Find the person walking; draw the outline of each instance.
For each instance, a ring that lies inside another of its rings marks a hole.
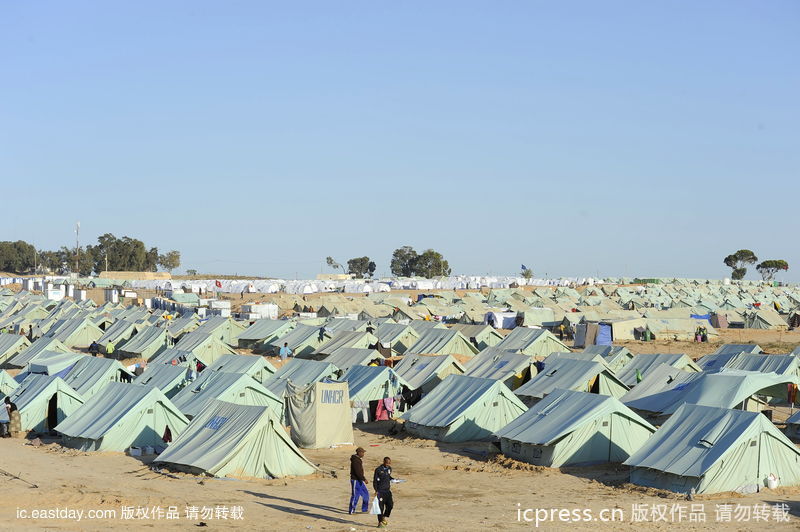
[[[97,357],[99,353],[100,349],[100,348],[99,344],[95,341],[93,341],[90,345],[88,350],[90,354],[94,357]]]
[[[292,350],[288,347],[288,343],[284,343],[283,347],[280,348],[279,355],[281,359],[282,362],[287,360],[286,359],[290,356],[292,356]]]
[[[350,474],[351,494],[349,504],[349,514],[355,514],[359,498],[362,498],[361,512],[365,514],[368,510],[369,494],[363,467],[363,458],[365,454],[365,449],[358,447],[355,453],[350,459]]]
[[[393,507],[393,501],[391,487],[392,476],[391,459],[385,456],[381,465],[375,469],[373,480],[373,486],[378,499],[381,512],[378,516],[378,527],[381,528],[388,526],[388,518],[390,517]]]

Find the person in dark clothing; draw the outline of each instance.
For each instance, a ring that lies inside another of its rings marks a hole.
[[[88,350],[91,355],[95,357],[99,354],[99,350],[100,350],[98,343],[94,340],[90,345]]]
[[[355,454],[350,457],[350,473],[351,495],[349,505],[349,514],[355,513],[359,498],[362,499],[361,511],[365,514],[368,510],[369,494],[363,467],[363,458],[365,454],[365,449],[358,447]]]
[[[393,501],[391,487],[392,476],[391,461],[390,457],[384,457],[382,465],[375,469],[373,481],[373,486],[379,502],[381,513],[377,516],[378,520],[378,526],[382,528],[388,526],[388,519],[393,508]]]

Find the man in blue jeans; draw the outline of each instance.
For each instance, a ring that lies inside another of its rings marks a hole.
[[[350,480],[351,488],[351,495],[349,505],[349,514],[355,514],[358,499],[362,498],[362,512],[366,513],[368,510],[369,494],[364,473],[363,464],[362,460],[365,454],[365,450],[361,447],[357,447],[355,455],[351,456]]]

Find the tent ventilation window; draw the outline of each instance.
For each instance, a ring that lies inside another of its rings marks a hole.
[[[756,440],[752,440],[750,443],[750,446],[753,447],[757,445],[757,441]]]
[[[603,421],[602,424],[603,427],[605,427],[609,425],[609,422],[607,421]]]
[[[493,402],[492,406],[495,407],[497,407],[499,403],[497,402]]]
[[[240,392],[239,395],[239,397],[245,397],[245,393],[244,392]]]
[[[147,409],[147,414],[151,414],[155,411],[152,408],[151,409]]]

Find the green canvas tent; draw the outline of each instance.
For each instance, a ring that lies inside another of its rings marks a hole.
[[[292,441],[271,409],[263,406],[247,406],[212,400],[205,410],[194,419],[177,439],[155,461],[179,470],[219,477],[277,478],[312,474],[317,470],[302,454]]]
[[[68,385],[79,393],[84,399],[88,400],[110,382],[121,383],[119,382],[130,383],[133,378],[132,374],[116,360],[92,357],[81,357],[63,378]]]
[[[568,352],[571,350],[565,344],[557,339],[553,334],[546,330],[521,327],[515,327],[496,347],[505,350],[537,357],[543,358],[554,352]]]
[[[407,354],[424,354],[445,355],[458,354],[466,356],[472,356],[478,353],[478,348],[473,345],[464,335],[457,331],[445,328],[441,329],[436,328],[432,328],[422,332],[419,339],[408,349]]]
[[[246,323],[236,321],[229,317],[213,316],[202,322],[198,328],[194,331],[200,334],[208,334],[216,338],[230,346],[237,346],[238,342],[237,338],[246,330]]]
[[[373,334],[377,337],[382,346],[389,347],[393,352],[401,354],[405,353],[411,345],[412,345],[419,339],[419,333],[408,325],[386,322],[378,325]]]
[[[526,404],[530,405],[541,399],[557,388],[581,391],[620,398],[628,391],[628,387],[618,379],[610,369],[602,363],[564,358],[558,358],[550,363],[545,363],[544,369],[514,392],[524,400]]]
[[[319,361],[296,359],[292,359],[282,366],[265,382],[265,386],[278,397],[285,397],[287,384],[291,381],[296,386],[303,386],[326,378],[333,379],[337,378],[340,371],[336,366],[324,361]]]
[[[557,389],[495,434],[500,440],[502,453],[509,457],[536,465],[548,467],[555,467],[623,462],[641,447],[656,429],[615,398],[571,390]]]
[[[450,326],[450,330],[457,330],[480,350],[499,344],[505,338],[499,332],[489,325],[454,324]]]
[[[137,326],[135,323],[125,320],[117,320],[105,330],[101,337],[96,341],[100,346],[104,347],[110,342],[115,346],[120,347],[125,342],[135,335],[137,331]]]
[[[241,333],[236,339],[239,348],[252,349],[259,351],[265,350],[270,343],[280,338],[294,329],[296,324],[292,321],[282,320],[261,319],[256,321]]]
[[[206,366],[211,365],[216,359],[225,354],[237,354],[230,346],[212,334],[204,333],[198,331],[194,331],[185,335],[175,344],[174,349],[181,351],[186,351],[192,353],[194,357]]]
[[[57,426],[55,430],[62,434],[64,445],[86,451],[111,451],[122,452],[131,447],[164,446],[185,429],[189,421],[170,401],[161,391],[154,387],[116,382],[112,382],[107,384],[84,404]]]
[[[3,364],[12,357],[29,347],[30,343],[26,337],[18,334],[0,333],[0,364]]]
[[[23,368],[31,361],[35,359],[41,353],[47,351],[55,351],[65,353],[71,351],[65,345],[58,340],[53,338],[42,337],[36,340],[28,347],[9,359],[3,366],[15,368]]]
[[[338,348],[334,353],[324,358],[325,362],[332,364],[338,368],[343,372],[347,372],[352,367],[360,365],[367,365],[373,360],[378,359],[383,360],[383,356],[377,351],[373,349],[349,348]]]
[[[800,450],[765,417],[759,413],[718,408],[693,404],[683,404],[672,416],[645,444],[624,463],[631,467],[631,483],[688,494],[693,488],[698,494],[730,492],[753,493],[767,485],[768,476],[775,475],[783,486],[800,485]]]
[[[166,348],[167,342],[167,331],[160,327],[151,326],[145,327],[121,346],[118,348],[119,357],[123,359],[130,358],[141,358],[149,361]]]
[[[98,340],[104,335],[103,331],[88,318],[79,318],[66,321],[56,329],[48,332],[48,336],[56,339],[69,348],[79,347],[80,348],[86,348],[93,342]]]
[[[391,368],[380,366],[353,366],[341,379],[348,383],[350,399],[353,404],[353,423],[374,421],[370,417],[370,410],[367,405],[371,401],[376,401],[399,396],[402,392],[402,386],[407,385]]]
[[[796,440],[800,440],[800,411],[796,412],[786,420],[786,435],[791,438]]]
[[[298,324],[293,330],[268,344],[267,350],[271,350],[277,354],[280,348],[286,343],[293,353],[295,357],[308,355],[312,353],[324,343],[330,339],[331,335],[320,327]]]
[[[416,355],[406,354],[394,367],[395,372],[408,383],[408,387],[413,390],[421,390],[427,394],[448,376],[452,374],[463,374],[465,369],[457,360],[450,355]]]
[[[800,379],[793,375],[780,375],[773,373],[761,373],[727,369],[717,373],[688,373],[682,372],[673,379],[666,388],[659,390],[655,388],[651,394],[632,399],[624,397],[623,402],[632,409],[653,415],[664,416],[672,414],[681,406],[686,403],[723,408],[733,408],[756,411],[761,409],[765,402],[754,396],[759,395],[786,399],[788,395],[788,384],[800,384]]]
[[[230,354],[220,356],[216,361],[207,367],[204,371],[210,371],[214,372],[219,371],[230,373],[246,374],[250,376],[258,382],[263,384],[277,371],[276,368],[261,356],[255,355],[234,355]]]
[[[491,379],[501,381],[513,390],[525,383],[536,373],[536,369],[530,356],[501,350],[495,347],[487,347],[465,365],[465,375],[474,377]]]
[[[326,448],[336,445],[351,445],[354,441],[351,418],[351,409],[347,383],[325,379],[296,387],[292,382],[288,383],[286,391],[286,418],[291,428],[290,432],[291,438],[299,447],[313,449]]]
[[[182,389],[172,399],[174,405],[185,415],[190,419],[198,415],[212,400],[220,400],[242,405],[259,406],[267,406],[273,409],[278,416],[282,415],[283,403],[278,397],[248,375],[220,372],[203,371],[196,380]]]
[[[635,357],[627,348],[618,346],[598,345],[585,346],[583,353],[591,353],[598,354],[602,356],[607,366],[614,372],[618,372]]]
[[[312,354],[296,354],[295,357],[306,357],[321,360],[335,353],[340,349],[347,348],[370,349],[378,344],[378,338],[368,332],[350,331],[344,331],[342,332],[334,333],[333,337],[318,348]]]
[[[762,353],[764,351],[756,344],[723,344],[712,354],[729,354],[733,355],[741,353],[756,354]]]
[[[78,361],[85,358],[90,358],[83,355],[71,352],[67,353],[52,351],[43,351],[24,368],[22,374],[35,374],[57,376],[63,377]]]
[[[0,369],[0,396],[7,396],[11,394],[16,388],[18,386],[18,382],[11,377],[6,371]]]
[[[74,412],[84,403],[84,399],[76,391],[71,388],[59,377],[42,375],[28,375],[9,397],[16,405],[20,413],[22,430],[43,433],[53,430],[58,424]],[[8,417],[4,408],[0,412],[0,421],[7,421]]]
[[[629,361],[616,376],[629,387],[635,386],[640,379],[645,377],[651,369],[656,367],[661,364],[666,364],[681,370],[689,372],[700,372],[702,369],[685,354],[639,354]]]
[[[133,381],[134,384],[150,386],[159,389],[166,397],[171,399],[185,386],[190,382],[192,371],[185,366],[175,365],[154,364],[149,366],[138,376]]]
[[[446,442],[457,442],[490,439],[493,433],[507,425],[527,409],[524,405],[501,381],[456,375],[450,375],[438,386],[418,403],[402,415],[408,432],[419,437]]]

